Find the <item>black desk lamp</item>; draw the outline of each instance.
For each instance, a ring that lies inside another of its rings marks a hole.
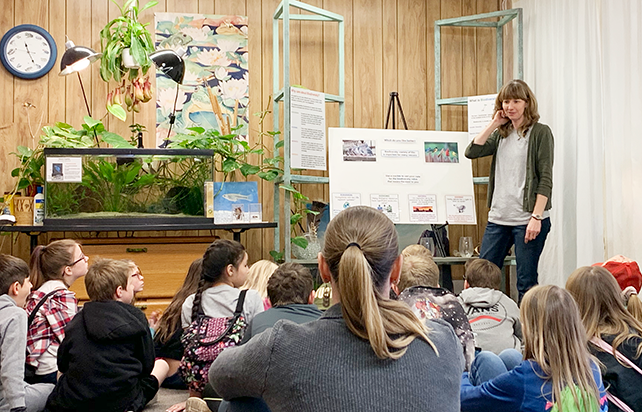
[[[169,128],[167,137],[163,147],[169,142],[169,138],[175,119],[175,114],[180,84],[182,84],[185,72],[185,64],[182,58],[174,50],[164,49],[155,52],[149,55],[150,59],[161,72],[177,83],[175,100],[172,111],[169,118]]]
[[[102,53],[98,53],[90,48],[82,46],[75,46],[72,41],[68,40],[65,44],[66,50],[61,59],[59,76],[65,76],[76,72],[79,80],[85,103],[89,116],[92,117],[91,111],[87,99],[85,91],[80,74],[79,72],[87,67],[92,63],[98,60],[102,55]],[[98,138],[94,132],[97,145],[99,145]]]

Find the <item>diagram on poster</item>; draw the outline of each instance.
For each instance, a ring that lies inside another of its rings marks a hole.
[[[370,194],[370,206],[379,210],[391,219],[395,223],[399,222],[399,196],[395,194]]]
[[[325,93],[293,87],[291,91],[291,147],[290,147],[292,167],[299,169],[327,170],[326,157],[326,140],[325,131],[326,127],[325,114]]]
[[[333,193],[332,196],[331,207],[332,205],[331,214],[331,218],[334,218],[338,213],[347,208],[361,205],[361,198],[359,193]]]
[[[468,119],[469,141],[470,141],[486,127],[490,122],[492,120],[497,94],[492,94],[488,95],[472,96],[468,97]]]
[[[436,195],[408,194],[408,200],[410,219],[411,223],[436,223],[438,219],[436,211]]]
[[[443,223],[476,224],[476,219],[471,161],[463,155],[468,143],[468,132],[390,130],[368,129],[328,128],[328,149],[331,210],[331,218],[347,207],[359,204],[368,205],[385,213],[393,222],[401,224],[439,224]],[[456,207],[465,205],[463,211]]]
[[[452,224],[458,224],[475,223],[476,219],[473,196],[446,196],[447,221]]]

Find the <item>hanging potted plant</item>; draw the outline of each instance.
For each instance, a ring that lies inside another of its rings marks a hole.
[[[147,29],[148,23],[143,24],[139,20],[139,13],[158,4],[156,0],[149,1],[140,9],[138,0],[126,0],[121,8],[114,0],[110,0],[119,7],[121,15],[110,21],[100,32],[102,56],[100,70],[101,78],[108,83],[112,78],[118,83],[114,89],[109,92],[106,105],[108,110],[117,117],[124,120],[126,114],[122,110],[122,103],[124,102],[128,111],[140,111],[140,104],[151,100],[152,95],[151,84],[147,73],[152,63],[148,56],[155,51],[151,33]]]

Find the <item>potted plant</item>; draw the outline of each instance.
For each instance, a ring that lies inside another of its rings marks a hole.
[[[148,56],[154,52],[154,43],[151,35],[147,28],[149,23],[142,24],[139,20],[139,13],[158,4],[156,0],[150,1],[139,9],[139,0],[126,0],[121,8],[114,0],[110,0],[120,9],[120,15],[108,23],[100,32],[102,56],[100,70],[101,78],[108,83],[112,78],[119,84],[109,92],[107,100],[107,109],[118,118],[124,120],[125,114],[118,107],[122,108],[123,101],[129,111],[139,111],[141,102],[147,102],[152,98],[151,83],[146,75],[152,63]]]

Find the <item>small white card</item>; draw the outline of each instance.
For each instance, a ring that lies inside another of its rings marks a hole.
[[[398,194],[371,194],[370,199],[371,207],[372,207],[382,212],[391,219],[395,223],[400,221],[399,210],[399,198]]]
[[[82,182],[82,157],[47,157],[46,162],[46,182]]]
[[[452,196],[445,196],[447,215],[447,222],[450,224],[476,224],[476,217],[474,205],[474,200],[473,196]]]
[[[361,197],[360,193],[332,193],[332,201],[331,205],[332,209],[331,218],[333,218],[339,213],[343,210],[353,206],[357,206],[361,205]]]
[[[409,194],[408,198],[410,222],[415,223],[433,223],[438,222],[436,203],[437,195],[421,194]]]

